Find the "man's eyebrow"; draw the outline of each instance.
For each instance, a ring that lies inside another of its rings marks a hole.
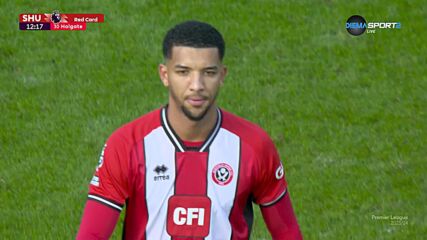
[[[210,66],[205,68],[203,69],[205,70],[216,70],[220,68],[217,66]]]
[[[190,69],[190,67],[183,65],[178,64],[173,67],[175,68],[181,68],[186,69]]]
[[[183,69],[190,69],[192,68],[184,65],[178,64],[173,67],[176,69],[178,68]],[[210,66],[203,68],[203,70],[217,70],[220,68],[217,66]]]

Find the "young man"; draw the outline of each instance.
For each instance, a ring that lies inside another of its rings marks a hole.
[[[164,85],[169,91],[169,100],[166,106],[149,113],[118,129],[110,137],[104,147],[96,171],[89,188],[89,194],[77,239],[107,239],[112,233],[124,204],[126,204],[126,214],[123,234],[126,239],[249,239],[253,220],[252,202],[259,204],[264,219],[273,239],[302,239],[301,235],[288,193],[282,165],[274,145],[265,132],[258,126],[218,108],[215,101],[228,70],[222,63],[225,46],[223,38],[217,30],[208,24],[195,21],[189,21],[177,25],[168,32],[163,43],[164,64],[159,64],[159,75]]]

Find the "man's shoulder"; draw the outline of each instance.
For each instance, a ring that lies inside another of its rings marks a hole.
[[[258,125],[246,119],[229,112],[222,110],[223,116],[223,125],[222,123],[223,128],[237,135],[244,141],[251,145],[258,146],[266,144],[270,144],[271,140],[268,134]]]
[[[128,144],[132,144],[141,140],[142,139],[153,130],[158,127],[161,126],[160,115],[161,108],[158,108],[135,119],[125,124],[124,124],[113,132],[110,137],[111,140],[121,140]]]

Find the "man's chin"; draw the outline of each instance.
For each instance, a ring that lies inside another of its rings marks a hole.
[[[209,107],[195,111],[192,111],[187,108],[183,106],[181,108],[186,117],[192,121],[199,121],[203,119],[206,115],[209,109]]]

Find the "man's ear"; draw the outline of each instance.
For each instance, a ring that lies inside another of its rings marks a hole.
[[[228,71],[227,67],[225,66],[223,66],[222,69],[221,76],[222,74],[220,84],[222,85],[224,84],[224,80],[227,75]]]
[[[160,78],[164,86],[167,87],[169,86],[168,75],[167,70],[167,66],[163,64],[159,64],[159,65],[158,69]]]

